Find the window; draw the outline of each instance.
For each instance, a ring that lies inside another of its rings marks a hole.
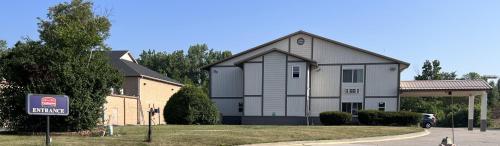
[[[359,110],[362,110],[362,103],[342,103],[342,112],[345,112],[350,113],[354,116],[357,116]]]
[[[385,107],[385,102],[379,102],[378,106],[378,110],[381,111],[385,111],[386,105]]]
[[[299,78],[300,76],[300,67],[298,66],[293,66],[292,69],[292,78]]]
[[[343,82],[346,83],[362,83],[364,78],[364,74],[363,69],[347,69],[343,70]]]

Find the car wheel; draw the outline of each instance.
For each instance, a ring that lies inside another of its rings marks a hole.
[[[424,127],[425,125],[425,128],[431,128],[432,126],[432,124],[430,123],[425,123]]]

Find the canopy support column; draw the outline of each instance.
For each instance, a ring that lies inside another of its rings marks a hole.
[[[487,127],[487,94],[488,93],[484,92],[483,93],[481,96],[481,108],[480,117],[481,121],[480,126],[480,130],[481,132],[485,132]]]
[[[469,97],[468,110],[468,130],[471,131],[473,130],[474,109],[474,96],[470,95]]]

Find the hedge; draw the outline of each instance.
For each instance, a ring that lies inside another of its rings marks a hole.
[[[321,112],[319,118],[320,116],[320,120],[323,125],[339,125],[346,124],[351,122],[352,116],[350,113],[341,112],[331,111],[327,111],[325,112]]]
[[[364,110],[358,112],[358,119],[360,123],[367,125],[395,125],[399,126],[416,125],[422,120],[422,114],[413,112],[402,111],[398,112],[386,112],[375,110]]]
[[[183,87],[169,99],[165,107],[163,112],[166,123],[173,124],[218,124],[220,120],[219,112],[215,105],[201,89],[197,87],[191,85],[187,85]]]

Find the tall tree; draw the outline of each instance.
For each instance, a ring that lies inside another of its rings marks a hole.
[[[480,79],[484,80],[488,80],[486,78],[482,77],[479,73],[475,72],[470,72],[468,73],[463,75],[462,78],[462,79],[467,80],[482,80]]]
[[[140,55],[140,59],[138,59],[139,64],[143,65],[151,69],[166,75],[181,82],[185,84],[193,84],[198,86],[202,86],[205,92],[208,92],[208,79],[209,77],[208,72],[201,70],[202,66],[218,61],[231,56],[231,51],[216,51],[213,49],[208,49],[208,46],[205,44],[197,44],[189,47],[186,55],[183,50],[178,50],[171,53],[163,52],[157,52],[153,50],[143,51]]]
[[[109,35],[110,23],[105,16],[95,15],[92,10],[93,3],[80,0],[72,0],[49,8],[47,19],[40,19],[39,25],[40,40],[36,41],[27,39],[19,42],[10,50],[8,54],[0,59],[2,74],[9,84],[3,91],[0,101],[0,123],[14,130],[31,131],[42,131],[44,127],[40,116],[28,116],[24,110],[26,94],[31,93],[56,94],[64,94],[69,96],[70,102],[70,109],[69,116],[65,117],[60,116],[51,118],[51,127],[57,131],[76,131],[90,129],[96,126],[99,119],[102,115],[105,98],[109,93],[109,88],[121,85],[121,75],[107,63],[107,57],[102,50],[110,50],[103,42]]]
[[[422,73],[416,76],[415,75],[415,80],[455,80],[457,75],[456,76],[456,72],[441,72],[440,60],[433,60],[432,62],[428,60],[427,59],[424,63],[424,64],[422,67]]]

